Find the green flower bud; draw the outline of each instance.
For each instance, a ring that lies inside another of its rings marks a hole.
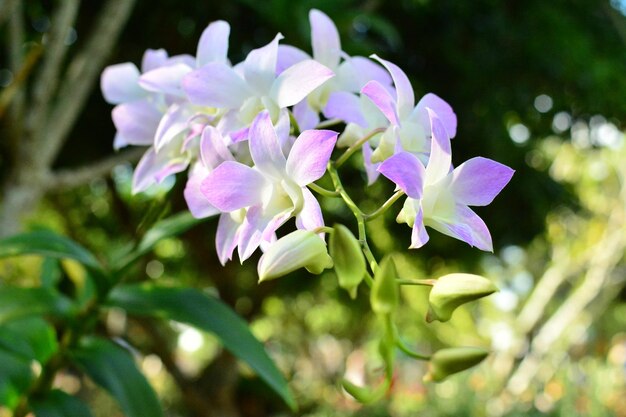
[[[395,265],[391,257],[387,256],[382,261],[375,274],[374,281],[371,290],[370,302],[373,310],[376,314],[386,315],[392,313],[398,305],[399,299],[399,293],[396,281],[397,274]]]
[[[481,348],[471,347],[458,347],[454,348],[449,348],[440,350],[433,354],[429,363],[429,371],[425,376],[423,380],[439,382],[451,375],[468,369],[480,363],[487,357],[489,352]]]
[[[497,287],[489,280],[481,276],[477,275],[461,273],[453,273],[441,277],[435,281],[429,296],[429,310],[425,321],[430,322],[437,320],[444,322],[449,320],[454,310],[462,304],[484,297],[497,291]]]
[[[271,244],[260,259],[258,265],[259,282],[270,280],[283,276],[298,269],[303,267],[313,274],[319,274],[325,269],[333,266],[332,258],[328,255],[326,245],[323,239],[311,231],[303,230],[297,230],[283,237]]]
[[[333,228],[334,232],[330,234],[329,243],[329,251],[334,263],[334,267],[338,280],[339,286],[347,291],[352,299],[356,298],[357,293],[357,289],[363,278],[366,272],[366,262],[360,245],[358,241],[347,227],[341,224],[335,224]]]

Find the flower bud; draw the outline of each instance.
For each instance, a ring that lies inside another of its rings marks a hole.
[[[429,296],[429,310],[425,321],[430,322],[437,320],[444,322],[449,320],[454,310],[462,304],[481,298],[493,293],[498,290],[491,281],[481,276],[477,275],[461,273],[453,273],[441,277],[435,281]]]
[[[455,348],[449,348],[440,350],[433,354],[429,363],[429,370],[423,379],[426,381],[431,381],[439,382],[451,375],[468,369],[483,361],[487,356],[489,352],[481,348],[473,347],[457,347]]]
[[[370,301],[372,309],[375,313],[384,315],[392,313],[398,304],[399,298],[398,284],[395,282],[397,275],[396,268],[392,258],[387,255],[382,261],[375,274],[374,281],[372,285]]]
[[[333,228],[334,232],[330,234],[329,243],[329,251],[334,263],[334,267],[338,280],[339,286],[347,291],[352,299],[356,298],[357,293],[357,289],[363,278],[366,272],[366,262],[360,245],[358,241],[347,227],[341,224],[335,224]]]
[[[324,269],[333,267],[333,262],[331,258],[328,254],[324,240],[314,233],[306,230],[297,230],[285,236],[268,246],[266,251],[259,261],[258,268],[259,282],[270,280],[283,276],[298,269],[303,267],[313,274],[320,274]]]

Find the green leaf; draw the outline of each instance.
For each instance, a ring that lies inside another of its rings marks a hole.
[[[399,293],[396,281],[397,274],[394,262],[392,256],[386,256],[382,261],[379,267],[375,273],[374,282],[372,286],[370,297],[370,302],[373,310],[376,314],[383,315],[390,314],[394,312],[399,302]]]
[[[17,405],[20,395],[28,389],[33,379],[33,374],[31,366],[31,361],[24,357],[24,356],[0,347],[0,404],[12,409]]]
[[[40,317],[27,317],[12,321],[0,327],[0,346],[4,346],[9,351],[13,351],[27,357],[28,359],[35,360],[44,365],[58,349],[58,345],[56,335],[53,327]]]
[[[158,222],[149,230],[146,233],[135,249],[121,260],[114,268],[119,271],[123,270],[140,258],[151,251],[158,242],[165,238],[174,236],[184,232],[202,221],[202,219],[196,219],[188,212],[181,212]]]
[[[31,402],[31,407],[36,417],[92,417],[92,414],[88,407],[81,401],[77,398],[59,390],[53,390],[48,392],[44,398],[38,399],[33,399]]]
[[[108,301],[109,305],[119,307],[131,314],[164,318],[188,324],[202,330],[215,334],[229,351],[250,365],[257,373],[293,410],[296,406],[295,402],[285,380],[258,340],[252,335],[245,321],[219,300],[193,288],[169,287],[161,287],[150,284],[127,284],[116,288],[111,292]]]
[[[51,289],[46,288],[34,287],[26,288],[10,286],[0,286],[0,324],[23,317],[41,315],[45,315],[62,316],[68,314],[72,309],[72,304],[70,300],[64,296]]]
[[[138,369],[131,355],[121,347],[105,339],[89,337],[83,339],[78,347],[70,352],[70,357],[92,380],[110,393],[118,402],[127,417],[158,417],[163,416],[163,411],[154,391],[144,376]]]
[[[66,258],[75,260],[92,269],[101,271],[102,267],[96,258],[87,250],[75,242],[54,232],[42,230],[16,235],[0,240],[0,258],[31,254],[36,254],[59,259]]]

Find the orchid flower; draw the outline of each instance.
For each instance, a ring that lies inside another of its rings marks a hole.
[[[314,230],[324,224],[319,204],[306,186],[323,176],[337,138],[337,133],[329,130],[308,130],[301,133],[294,143],[287,157],[282,152],[279,138],[273,125],[268,111],[264,110],[255,119],[250,127],[249,138],[249,146],[254,168],[235,161],[224,161],[201,182],[201,190],[211,204],[221,211],[227,213],[246,209],[246,214],[238,238],[238,253],[241,261],[246,260],[263,241],[269,241],[273,239],[275,231],[291,217],[296,217],[296,224],[299,229]]]
[[[388,73],[382,68],[367,58],[358,56],[350,57],[342,51],[338,31],[332,20],[324,13],[313,8],[309,13],[311,32],[313,59],[327,67],[335,73],[336,77],[329,80],[313,91],[302,101],[294,106],[293,112],[301,130],[313,128],[320,122],[319,113],[322,112],[327,119],[337,118],[343,120],[356,116],[345,113],[354,110],[358,97],[351,93],[357,93],[369,80],[376,80],[383,85],[391,85],[391,79]],[[278,73],[289,66],[311,58],[308,54],[295,47],[287,45],[280,45],[278,52]]]
[[[413,229],[410,248],[420,248],[430,239],[424,226],[428,226],[442,233],[463,241],[482,250],[493,251],[491,237],[484,221],[468,207],[489,205],[510,180],[514,172],[511,168],[492,160],[480,157],[472,158],[451,171],[450,137],[444,123],[431,109],[427,108],[432,134],[430,156],[426,169],[416,155],[406,152],[400,152],[385,160],[378,168],[379,172],[396,184],[397,187],[406,193],[407,198],[397,220],[406,223]]]
[[[224,132],[233,132],[233,141],[247,140],[247,127],[263,109],[267,109],[274,123],[278,118],[280,110],[298,103],[324,82],[334,76],[333,72],[323,65],[313,60],[306,60],[289,67],[278,76],[276,74],[278,43],[283,37],[279,33],[270,43],[263,47],[250,52],[244,62],[233,68],[222,62],[212,62],[186,75],[183,79],[183,88],[192,104],[230,110],[222,119],[220,129]]]

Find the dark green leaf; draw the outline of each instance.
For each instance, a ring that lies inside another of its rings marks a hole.
[[[45,288],[27,288],[8,286],[0,286],[0,324],[22,317],[41,315],[64,315],[71,311],[72,307],[71,301],[62,295],[51,289]]]
[[[33,378],[30,360],[12,351],[6,350],[0,346],[0,404],[12,409],[17,405],[20,395],[28,389]]]
[[[96,383],[106,390],[117,400],[127,417],[156,417],[163,416],[163,411],[154,391],[143,375],[138,369],[131,355],[121,347],[105,339],[90,337],[82,340],[80,346],[73,350],[70,355],[74,362]]]
[[[27,317],[12,321],[0,327],[0,345],[4,345],[9,350],[13,350],[43,364],[57,351],[58,345],[56,335],[53,327],[40,317]]]
[[[101,266],[96,258],[87,250],[75,242],[65,237],[50,231],[36,231],[13,236],[0,240],[0,258],[30,254],[37,254],[53,258],[62,258],[73,259],[94,270],[101,270]]]
[[[219,300],[193,288],[160,287],[150,284],[130,284],[115,288],[111,293],[108,300],[109,304],[126,310],[131,314],[158,317],[188,324],[202,330],[213,333],[220,339],[224,346],[236,356],[248,363],[269,386],[283,398],[290,407],[295,408],[295,402],[283,377],[267,354],[263,347],[251,333],[245,321]]]
[[[57,286],[62,277],[62,270],[58,259],[46,257],[42,265],[41,270],[40,280],[43,287],[49,288],[53,288]]]
[[[120,263],[116,265],[116,270],[122,270],[126,268],[141,257],[150,252],[159,241],[165,238],[172,237],[184,232],[202,221],[193,217],[189,212],[181,212],[158,222],[146,233],[135,249],[135,250],[122,259]]]
[[[31,407],[36,417],[91,417],[92,414],[87,406],[77,398],[59,390],[52,390],[43,398],[31,401]]]

